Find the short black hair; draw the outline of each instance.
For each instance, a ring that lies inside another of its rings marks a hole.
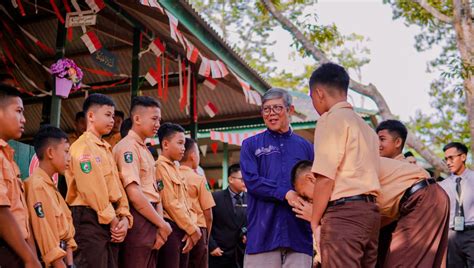
[[[110,106],[115,108],[115,104],[113,100],[108,96],[103,94],[97,93],[93,94],[92,94],[87,97],[83,104],[83,112],[86,114],[91,107],[96,106]]]
[[[197,144],[196,140],[195,140],[191,138],[186,138],[185,141],[185,146],[184,144],[185,150],[184,155],[182,159],[182,161],[184,161],[188,160],[189,155],[191,151],[195,148],[195,144]]]
[[[54,143],[59,143],[63,140],[68,141],[68,137],[66,133],[60,129],[56,127],[47,124],[43,125],[35,136],[34,141],[34,149],[37,156],[39,160],[43,160],[44,156],[45,150]]]
[[[386,120],[382,122],[377,126],[376,130],[377,134],[379,131],[386,130],[390,133],[390,135],[394,136],[395,138],[398,137],[402,139],[402,150],[404,146],[407,136],[408,131],[404,124],[401,121],[397,120],[389,119],[391,120]]]
[[[128,135],[128,133],[132,127],[132,122],[131,118],[128,118],[123,121],[121,126],[120,129],[120,133],[121,137],[124,137]]]
[[[115,110],[114,113],[114,117],[119,117],[123,119],[125,119],[125,115],[123,111],[117,110]]]
[[[468,150],[467,146],[459,142],[451,142],[449,143],[443,147],[443,152],[445,152],[449,149],[454,148],[456,148],[458,152],[462,153],[467,155],[468,151]]]
[[[234,173],[241,171],[241,168],[239,163],[235,163],[237,164],[233,164],[228,167],[228,176],[230,176]]]
[[[168,139],[174,136],[174,134],[175,134],[179,132],[184,133],[185,131],[183,127],[177,124],[167,122],[161,125],[157,133],[159,140],[160,144],[160,148],[162,148],[163,142],[166,139]]]
[[[411,151],[407,151],[404,155],[405,158],[410,157],[414,157],[414,155]]]
[[[80,111],[76,113],[75,118],[75,122],[78,122],[80,119],[85,118],[85,114],[84,111]]]
[[[306,169],[311,169],[311,168],[313,164],[311,161],[307,160],[302,160],[298,162],[297,162],[292,169],[291,174],[291,185],[294,187],[296,180],[300,175],[302,172],[308,170]]]
[[[132,115],[134,111],[137,106],[146,107],[156,107],[161,109],[161,105],[159,101],[152,97],[146,96],[137,96],[132,99],[130,111],[130,115]]]
[[[21,97],[21,95],[19,91],[15,88],[4,84],[0,84],[0,103],[2,103],[8,99],[16,97]],[[2,106],[3,108],[3,105]]]
[[[315,85],[321,85],[328,86],[332,88],[337,89],[347,94],[350,78],[346,70],[341,66],[334,63],[325,63],[316,69],[312,74],[309,80],[309,87],[311,92]]]

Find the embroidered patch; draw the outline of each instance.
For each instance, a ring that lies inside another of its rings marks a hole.
[[[44,218],[44,212],[42,207],[42,203],[40,202],[38,202],[33,205],[35,206],[33,206],[37,216],[40,218]]]
[[[97,163],[101,163],[101,158],[98,156],[95,158]]]
[[[157,183],[157,187],[159,191],[162,191],[164,188],[164,184],[162,180],[158,180]]]
[[[82,160],[80,163],[80,165],[82,172],[87,174],[91,172],[92,167],[91,165],[91,161],[89,160]]]
[[[280,153],[280,151],[278,147],[271,145],[267,146],[269,147],[261,147],[256,150],[254,154],[255,154],[256,157],[259,157],[263,155],[269,155],[275,153]]]
[[[130,151],[124,153],[124,161],[127,163],[132,163],[133,161],[133,156],[132,152],[128,152]]]

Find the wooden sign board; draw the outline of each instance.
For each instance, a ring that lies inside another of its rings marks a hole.
[[[67,13],[66,18],[66,28],[73,27],[79,27],[86,26],[95,25],[97,20],[97,15],[91,10],[87,10],[89,11],[75,12],[71,12]]]

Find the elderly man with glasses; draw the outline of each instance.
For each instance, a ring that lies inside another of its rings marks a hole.
[[[464,144],[457,142],[453,142],[446,145],[443,149],[445,156],[445,161],[452,175],[439,184],[445,190],[449,197],[450,201],[449,237],[448,248],[448,267],[474,267],[474,172],[467,168],[465,163],[467,158],[468,149]]]
[[[240,162],[244,181],[248,190],[248,203],[247,214],[248,226],[246,254],[244,260],[244,266],[249,268],[254,267],[311,267],[312,259],[312,237],[309,223],[297,218],[291,209],[298,201],[298,196],[291,186],[290,174],[293,166],[300,160],[306,160],[313,161],[314,154],[312,145],[301,137],[294,133],[290,125],[290,116],[294,111],[291,97],[285,90],[274,88],[269,90],[264,94],[261,113],[267,127],[266,131],[245,140],[242,145]]]

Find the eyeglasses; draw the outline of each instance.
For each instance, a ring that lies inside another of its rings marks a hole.
[[[462,153],[459,154],[450,156],[444,158],[444,161],[445,163],[449,161],[452,161],[457,157],[462,155]]]
[[[271,114],[272,110],[275,114],[281,114],[286,107],[281,105],[274,105],[272,106],[263,106],[261,111],[263,115],[267,115]]]

